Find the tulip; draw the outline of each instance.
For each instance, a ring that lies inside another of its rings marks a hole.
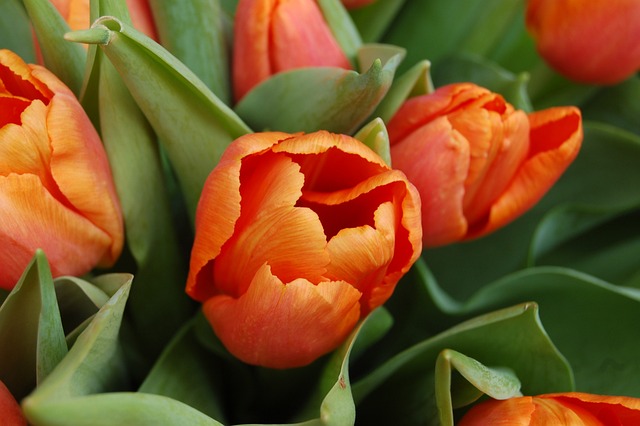
[[[397,282],[418,257],[421,249],[420,200],[415,189],[401,172],[389,169],[380,157],[360,142],[348,136],[321,132],[293,135],[276,132],[249,134],[234,141],[225,152],[219,164],[208,177],[197,209],[195,237],[186,291],[193,298],[204,303],[203,311],[218,337],[231,353],[246,363],[274,368],[287,368],[305,365],[337,347],[346,337],[358,321],[389,298]]]
[[[276,73],[302,67],[315,67],[324,66],[350,69],[351,65],[335,39],[314,0],[239,0],[235,17],[232,73],[235,99],[238,101],[255,86]]]
[[[561,175],[577,155],[582,139],[581,115],[578,109],[571,107],[557,107],[530,114],[515,109],[500,96],[470,83],[460,83],[442,87],[431,94],[411,98],[405,102],[390,121],[388,126],[393,166],[403,171],[420,192],[422,203],[423,244],[427,247],[434,247],[483,236],[507,224],[525,212],[537,202]]]
[[[526,17],[526,25],[535,41],[538,52],[555,70],[569,78],[583,83],[612,84],[622,81],[640,69],[640,2],[636,0],[529,0],[527,4]]]
[[[91,25],[90,18],[90,0],[50,0],[55,7],[68,24],[71,30],[82,30],[87,28]],[[154,22],[148,0],[126,0],[126,4],[129,10],[130,16],[134,27],[145,34],[152,39],[157,40],[157,34]]]
[[[7,426],[26,426],[27,423],[17,402],[13,396],[1,380],[0,382],[0,424]]]
[[[538,425],[607,426],[611,425],[632,426],[640,424],[640,399],[620,396],[605,396],[574,392],[519,397],[505,400],[490,400],[476,405],[469,410],[459,423],[459,426],[506,425],[534,426]]]
[[[76,275],[86,273],[95,266],[111,266],[119,256],[123,243],[123,224],[108,162],[99,137],[78,101],[67,87],[49,71],[38,65],[27,65],[15,53],[0,49],[0,288],[12,288],[38,248],[42,248],[48,257],[54,276],[69,274]]]

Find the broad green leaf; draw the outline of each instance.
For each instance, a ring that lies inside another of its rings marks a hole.
[[[378,42],[387,29],[400,8],[404,5],[405,0],[376,0],[372,4],[349,11],[352,18],[361,35],[362,39],[366,42]]]
[[[0,308],[0,379],[17,399],[21,398],[42,382],[67,353],[67,349],[50,268],[44,253],[39,249],[16,285]]]
[[[509,102],[517,108],[530,113],[533,109],[527,92],[528,74],[524,73],[515,75],[494,63],[477,56],[467,54],[451,56],[443,59],[433,70],[433,80],[437,87],[456,82],[471,82],[500,94]]]
[[[362,40],[358,31],[350,16],[345,9],[340,0],[318,0],[318,4],[329,27],[333,35],[345,54],[353,63],[362,44]]]
[[[288,132],[312,132],[322,129],[337,133],[351,134],[366,120],[389,89],[400,58],[396,56],[383,65],[378,59],[365,74],[338,68],[303,68],[276,74],[251,90],[236,107],[236,112],[256,130],[273,129]]]
[[[569,366],[548,337],[539,320],[537,305],[532,302],[519,305],[486,314],[466,321],[409,348],[376,367],[373,371],[354,383],[353,392],[358,409],[358,421],[364,424],[382,424],[407,425],[418,424],[439,425],[435,394],[435,367],[438,356],[445,349],[457,351],[485,365],[493,365],[511,369],[522,383],[522,393],[535,394],[556,391],[570,391],[573,387],[572,373]],[[508,380],[507,390],[501,389],[508,394],[512,388],[512,380]]]
[[[154,19],[162,45],[201,79],[223,103],[229,104],[231,100],[229,82],[229,64],[227,48],[228,41],[224,29],[225,21],[219,0],[199,0],[184,2],[177,2],[169,0],[155,0],[150,2]]]
[[[45,66],[59,78],[78,96],[82,86],[84,66],[86,54],[82,46],[75,43],[68,43],[63,37],[70,29],[51,1],[31,0],[22,0],[35,31],[44,60]]]
[[[598,92],[599,87],[594,85],[589,85],[576,83],[565,78],[549,68],[545,63],[541,63],[529,71],[530,76],[528,90],[530,97],[535,109],[538,110],[559,105],[580,105],[589,100],[592,96]]]
[[[407,48],[407,65],[413,65],[421,60],[429,59],[436,67],[441,58],[450,54],[464,52],[485,55],[489,54],[493,48],[502,43],[503,36],[511,27],[515,18],[522,12],[521,1],[505,0],[461,0],[439,1],[407,0],[383,38],[384,42]]]
[[[369,147],[381,157],[390,168],[391,166],[391,160],[389,142],[389,138],[386,127],[383,120],[380,118],[376,118],[359,130],[354,136],[354,138],[360,141]]]
[[[223,398],[225,391],[221,374],[224,370],[224,365],[201,345],[196,338],[193,329],[194,321],[188,321],[167,347],[140,387],[138,392],[166,396],[186,404],[220,421],[224,421]]]
[[[575,205],[596,210],[613,212],[630,211],[640,205],[640,167],[640,137],[613,127],[591,122],[584,122],[585,136],[581,150],[574,162],[560,179],[532,210],[505,227],[490,235],[477,240],[424,251],[423,255],[442,288],[453,297],[463,301],[484,285],[512,272],[519,270],[526,265],[531,240],[540,221],[550,210],[563,205]],[[598,245],[600,240],[594,239],[591,244]],[[588,238],[588,231],[583,238]],[[461,258],[464,264],[461,268]]]
[[[357,54],[357,68],[360,72],[364,72],[373,66],[376,60],[380,60],[382,64],[385,64],[391,60],[398,61],[399,64],[406,54],[406,50],[404,48],[392,45],[384,44],[365,44],[358,49]]]
[[[98,44],[120,74],[125,84],[158,135],[176,172],[192,218],[205,180],[219,159],[223,151],[232,140],[251,131],[239,118],[202,83],[195,74],[158,44],[116,18],[106,16],[97,20],[90,30],[69,33],[65,36],[72,41]]]
[[[585,119],[602,122],[613,125],[634,133],[640,135],[640,104],[640,78],[636,75],[615,86],[602,88],[581,107]]]
[[[394,80],[388,92],[376,109],[373,114],[374,117],[379,117],[387,123],[407,99],[411,97],[427,94],[433,92],[434,88],[430,73],[430,61],[424,60],[419,62],[401,76]]]
[[[454,426],[453,408],[458,408],[471,404],[484,394],[496,399],[505,399],[522,395],[520,391],[520,382],[510,369],[488,367],[474,359],[452,349],[445,349],[437,357],[435,370],[435,394],[441,425]]]
[[[84,280],[73,277],[60,277],[55,280],[55,289],[62,321],[66,335],[74,331],[88,319],[97,313],[99,309],[108,301],[109,297],[106,293],[96,286]]]
[[[36,63],[33,36],[29,20],[21,0],[5,0],[0,3],[0,48],[6,48],[16,53],[27,63]]]

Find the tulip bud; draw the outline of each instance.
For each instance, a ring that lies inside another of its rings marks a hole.
[[[580,426],[633,425],[640,424],[640,399],[636,398],[620,396],[606,396],[574,392],[519,397],[503,400],[491,400],[478,404],[471,408],[461,420],[458,426],[472,426],[508,424],[527,426],[564,425],[571,425]]]
[[[8,426],[26,426],[27,423],[17,402],[13,396],[1,380],[0,382],[0,424]]]
[[[421,194],[422,204],[423,242],[425,246],[434,247],[479,237],[506,225],[534,205],[556,181],[577,155],[582,139],[581,114],[575,107],[557,107],[527,115],[506,102],[501,96],[470,83],[443,86],[431,94],[412,98],[405,102],[390,121],[388,127],[393,165],[404,172]]]
[[[203,310],[217,335],[230,352],[247,363],[276,368],[287,368],[305,365],[337,347],[346,337],[358,321],[389,298],[397,282],[418,258],[421,248],[420,201],[415,189],[401,172],[389,169],[375,153],[352,137],[322,131],[310,134],[260,133],[243,136],[232,143],[206,182],[197,212],[195,237],[186,292],[195,299],[204,303]]]
[[[37,65],[27,65],[15,54],[7,50],[0,50],[0,166],[0,215],[2,222],[0,229],[0,288],[9,289],[13,287],[38,248],[42,248],[50,261],[53,275],[79,275],[87,272],[95,266],[111,266],[119,256],[123,242],[123,224],[108,162],[97,133],[72,92],[47,70]]]
[[[235,98],[237,102],[256,85],[276,73],[297,68],[325,66],[350,69],[351,65],[329,28],[314,0],[240,0],[236,10],[234,30],[233,65],[232,73]]]
[[[640,2],[632,0],[529,0],[527,4],[526,25],[534,39],[539,53],[555,70],[569,78],[583,83],[612,84],[622,81],[640,69]]]

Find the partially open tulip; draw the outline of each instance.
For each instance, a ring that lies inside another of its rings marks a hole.
[[[533,206],[547,191],[576,157],[582,140],[581,113],[575,107],[559,107],[529,114],[515,109],[499,95],[470,83],[460,83],[442,87],[431,94],[412,98],[405,102],[388,124],[393,166],[403,171],[420,192],[422,203],[424,246],[434,247],[485,235],[507,224]]]
[[[90,0],[50,0],[55,7],[68,24],[71,30],[81,30],[89,28],[91,24],[90,17]],[[126,4],[134,27],[151,38],[157,39],[157,35],[155,25],[149,4],[149,0],[126,0]]]
[[[640,1],[636,0],[529,0],[527,4],[526,25],[533,37],[540,55],[556,70],[567,77],[577,81],[587,83],[612,84],[622,81],[640,69]]]
[[[640,424],[640,399],[620,396],[606,396],[574,392],[520,397],[504,400],[490,400],[478,404],[471,408],[461,420],[458,426],[498,426],[502,425],[527,426],[545,426],[549,425],[560,426],[566,425],[577,426],[635,426]]]
[[[111,266],[119,255],[123,242],[123,224],[107,158],[98,135],[73,93],[49,71],[37,65],[27,65],[15,54],[7,50],[0,50],[0,288],[10,289],[14,286],[37,249],[43,249],[49,260],[54,276],[66,274],[77,275],[85,273],[95,266]]]
[[[272,132],[246,135],[233,142],[207,180],[197,209],[195,242],[192,250],[187,293],[203,303],[203,310],[215,332],[230,352],[247,363],[276,368],[300,367],[336,348],[346,337],[358,321],[389,298],[397,282],[419,256],[421,248],[420,197],[401,171],[390,170],[373,151],[349,136],[319,132],[303,135]]]
[[[0,382],[0,425],[7,426],[26,426],[27,424],[20,407],[13,396],[1,380]]]
[[[233,63],[232,73],[235,99],[239,100],[256,85],[276,73],[302,67],[316,67],[323,66],[351,68],[350,63],[331,32],[315,0],[239,0],[236,11],[234,30]]]

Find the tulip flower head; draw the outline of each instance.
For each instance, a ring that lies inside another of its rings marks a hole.
[[[539,53],[555,70],[569,78],[583,83],[606,84],[613,84],[623,80],[640,70],[640,2],[636,0],[529,0],[527,4],[526,25],[534,39]]]
[[[616,396],[606,396],[574,392],[520,397],[503,400],[490,400],[476,405],[469,410],[459,423],[459,426],[482,426],[509,425],[532,426],[562,425],[581,426],[608,426],[612,425],[627,426],[634,426],[640,424],[640,399],[636,398]]]
[[[358,321],[389,298],[397,282],[416,260],[421,250],[420,202],[418,194],[402,172],[389,169],[379,157],[363,144],[349,136],[318,132],[304,135],[271,132],[246,135],[231,144],[207,180],[197,209],[195,242],[192,251],[186,293],[204,303],[203,310],[217,335],[230,352],[247,363],[275,368],[287,368],[305,365],[337,347],[346,337]]]
[[[236,11],[234,30],[233,63],[232,73],[235,98],[237,102],[256,85],[279,72],[305,67],[317,67],[324,66],[350,69],[351,65],[330,30],[315,0],[239,0]]]
[[[123,223],[107,158],[98,135],[73,93],[49,71],[37,65],[27,65],[15,54],[7,50],[0,51],[0,288],[10,289],[14,286],[38,248],[43,249],[48,258],[54,276],[84,274],[95,266],[111,266],[119,256],[123,243]]]
[[[388,127],[393,165],[404,172],[419,191],[422,199],[423,239],[425,247],[434,247],[479,237],[494,231],[510,222],[533,206],[547,191],[576,157],[582,140],[581,114],[575,107],[558,107],[530,114],[515,109],[499,95],[468,82],[441,87],[432,94],[415,97],[407,100],[390,121]]]
[[[13,396],[1,380],[0,382],[0,424],[4,426],[26,426],[27,423],[17,402]]]

